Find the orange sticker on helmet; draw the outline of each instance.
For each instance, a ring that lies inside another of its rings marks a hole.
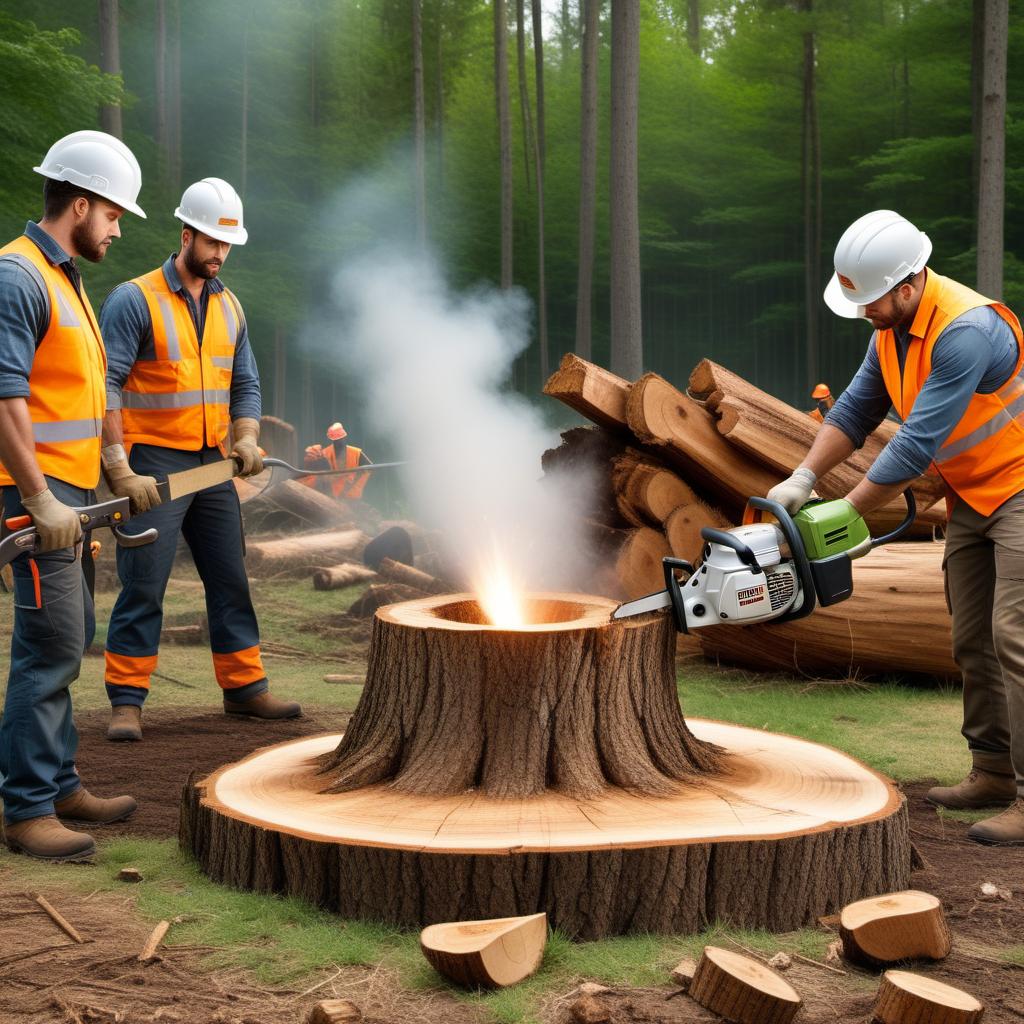
[[[233,227],[238,225],[238,220],[233,218],[220,217],[218,221],[218,225],[225,226],[231,226]]]
[[[851,290],[855,290],[855,286],[852,280],[837,271],[837,278],[844,287]]]

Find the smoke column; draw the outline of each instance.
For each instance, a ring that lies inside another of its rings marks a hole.
[[[344,320],[344,356],[363,383],[373,427],[387,437],[409,464],[403,471],[415,518],[443,531],[468,581],[478,593],[501,582],[503,572],[515,590],[564,588],[579,571],[583,554],[572,528],[576,507],[584,496],[564,481],[541,480],[540,455],[558,440],[529,401],[505,390],[515,358],[528,346],[529,302],[522,293],[480,289],[455,295],[433,259],[381,252],[349,261],[335,279],[334,300]]]

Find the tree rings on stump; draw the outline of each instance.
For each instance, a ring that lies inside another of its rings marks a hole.
[[[945,958],[951,950],[951,937],[939,898],[924,892],[909,890],[861,900],[845,907],[840,915],[839,930],[845,954],[852,961],[878,966],[919,958],[938,960]]]
[[[701,1005],[737,1024],[789,1024],[802,1005],[802,1000],[795,990],[774,971],[752,958],[722,948],[709,946],[705,948],[688,989],[688,994]]]
[[[588,939],[631,932],[690,933],[717,919],[743,927],[788,931],[869,895],[905,888],[910,875],[910,845],[905,802],[893,784],[842,753],[809,742],[726,724],[682,718],[674,664],[675,630],[665,613],[612,621],[613,602],[592,596],[535,595],[525,602],[529,625],[516,629],[489,625],[471,595],[425,598],[377,610],[365,688],[346,735],[300,739],[266,749],[185,788],[180,839],[213,878],[241,888],[295,895],[349,917],[385,921],[405,927],[546,913],[550,924],[571,936]]]
[[[492,920],[454,922],[431,925],[422,931],[420,938],[422,953],[437,971],[459,985],[469,988],[487,988],[508,987],[535,973],[542,960],[548,932],[546,913],[532,915]]]
[[[912,1021],[929,1024],[971,1024],[982,1019],[984,1005],[970,994],[931,978],[903,971],[891,970],[883,974],[872,1019],[880,1024],[907,1024]]]

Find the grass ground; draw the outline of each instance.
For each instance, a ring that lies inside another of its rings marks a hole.
[[[148,882],[135,892],[135,912],[150,921],[183,916],[186,920],[174,929],[172,942],[209,948],[206,961],[212,967],[243,963],[265,984],[315,985],[319,972],[345,965],[388,965],[413,989],[433,988],[443,984],[419,955],[416,935],[356,922],[343,922],[297,902],[236,892],[213,885],[168,840],[112,840],[103,846],[96,866],[58,868],[0,855],[0,882],[22,888],[65,886],[81,891],[126,892],[114,876],[127,863],[139,867]],[[968,760],[959,736],[960,698],[955,690],[914,688],[894,683],[868,686],[758,677],[690,662],[681,664],[678,688],[686,715],[718,719],[800,736],[848,751],[873,767],[903,782],[929,778],[951,783],[962,776]],[[279,693],[322,708],[353,709],[361,687],[323,683],[324,673],[361,674],[365,648],[345,642],[337,633],[317,633],[316,624],[343,610],[359,591],[318,593],[305,581],[254,581],[254,595],[264,638],[303,652],[266,660],[273,685]],[[498,993],[458,995],[478,1005],[485,1019],[511,1023],[540,1020],[546,1005],[581,977],[631,987],[664,983],[666,970],[685,955],[692,955],[723,930],[714,930],[688,938],[632,937],[576,945],[556,935],[549,945],[542,970],[525,984]],[[210,706],[220,698],[212,679],[208,650],[201,646],[164,646],[158,671],[169,678],[156,680],[149,707]],[[784,949],[819,958],[828,935],[810,930],[785,936],[729,932],[730,940],[764,952]],[[102,657],[90,656],[74,689],[77,708],[103,708]],[[186,575],[171,582],[165,614],[185,618],[203,609],[199,584]],[[0,600],[0,638],[9,636],[11,613],[9,598]],[[99,623],[107,621],[114,594],[100,593],[96,604]],[[1023,947],[999,951],[999,956],[1024,962]],[[102,624],[96,642],[103,645]]]

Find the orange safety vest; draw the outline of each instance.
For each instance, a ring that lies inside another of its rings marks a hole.
[[[96,318],[83,287],[81,297],[62,270],[50,262],[31,239],[23,235],[0,249],[0,256],[12,259],[27,269],[48,294],[50,317],[45,333],[38,344],[29,377],[30,396],[26,399],[32,423],[36,458],[42,472],[74,486],[91,490],[99,482],[102,421],[105,413],[105,388],[106,356]],[[13,486],[14,480],[0,464],[0,486]]]
[[[315,489],[319,479],[329,479],[332,493],[336,498],[361,499],[370,473],[353,473],[331,478],[321,478],[310,476],[302,478],[300,482]],[[345,448],[345,469],[355,469],[360,465],[362,449],[348,444]],[[327,462],[330,469],[342,468],[338,464],[334,445],[330,444],[322,450],[322,456]]]
[[[1018,357],[1012,376],[995,394],[974,394],[965,412],[935,456],[933,464],[950,490],[985,517],[1024,488],[1024,337],[1020,322],[1010,309],[928,269],[922,298],[910,330],[912,336],[902,374],[893,330],[876,331],[876,349],[887,391],[901,420],[906,420],[931,370],[933,347],[944,329],[959,316],[981,306],[990,306],[1008,323],[1017,339]]]
[[[122,390],[122,421],[125,441],[193,451],[207,446],[223,448],[230,421],[229,406],[234,355],[242,321],[241,311],[233,295],[227,289],[209,296],[201,345],[185,298],[170,289],[161,267],[131,282],[140,288],[150,311],[155,350],[153,359],[139,358],[133,366]]]

